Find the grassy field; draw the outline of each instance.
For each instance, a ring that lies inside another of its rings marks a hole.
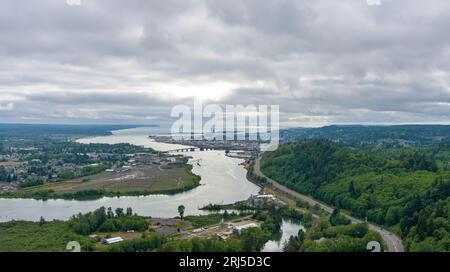
[[[0,223],[0,252],[64,252],[69,241],[80,241],[84,239],[83,237],[73,233],[69,228],[67,222],[57,221],[49,222],[41,225],[41,224],[34,222],[13,221],[6,223]]]
[[[49,183],[41,186],[23,189],[25,191],[33,191],[52,190],[57,193],[73,193],[85,190],[96,190],[101,189],[109,191],[122,192],[126,192],[144,190],[163,190],[181,187],[195,177],[186,167],[176,166],[170,169],[162,169],[155,165],[146,165],[144,166],[138,166],[126,172],[120,173],[114,173],[105,172],[95,175],[57,183]]]
[[[7,167],[16,166],[22,164],[21,162],[17,162],[10,161],[6,162],[0,162],[0,167]]]
[[[140,166],[136,166],[129,170],[120,173],[112,172],[104,172],[94,175],[61,182],[49,183],[39,186],[21,189],[14,193],[2,195],[3,197],[22,198],[34,198],[38,199],[53,198],[76,199],[91,199],[103,196],[166,194],[173,194],[192,189],[199,185],[200,178],[192,173],[190,165],[174,165],[169,168],[164,168],[158,165],[144,165]]]

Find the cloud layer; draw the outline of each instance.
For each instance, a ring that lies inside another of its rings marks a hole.
[[[369,6],[365,0],[266,0],[189,1],[179,0],[154,1],[144,0],[82,0],[82,6],[68,6],[65,0],[4,0],[0,12],[0,122],[57,123],[156,123],[168,121],[171,107],[179,103],[192,104],[194,94],[216,104],[280,104],[282,124],[286,126],[311,126],[338,123],[448,123],[450,119],[450,36],[447,32],[450,25],[450,2],[446,0],[383,0],[381,6]]]

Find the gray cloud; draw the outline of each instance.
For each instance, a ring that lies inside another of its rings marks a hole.
[[[303,0],[261,1],[257,0],[197,1],[170,0],[166,1],[133,0],[127,2],[116,0],[82,0],[82,6],[68,6],[64,0],[4,0],[0,12],[0,122],[69,122],[154,123],[168,121],[171,107],[179,103],[192,104],[191,96],[197,94],[218,104],[280,104],[282,124],[290,126],[306,126],[336,123],[446,123],[450,118],[450,36],[446,33],[450,22],[450,1],[384,0],[381,7],[368,6],[365,0]]]

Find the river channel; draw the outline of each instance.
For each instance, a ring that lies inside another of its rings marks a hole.
[[[186,214],[193,215],[203,214],[198,208],[210,203],[227,204],[246,199],[253,194],[258,194],[259,187],[248,181],[246,177],[246,171],[241,164],[243,160],[225,156],[224,151],[197,151],[182,153],[193,158],[189,161],[200,161],[200,165],[193,163],[193,172],[201,177],[201,186],[189,191],[174,195],[155,195],[136,197],[105,197],[101,199],[91,201],[57,200],[7,199],[0,199],[0,222],[19,220],[38,221],[42,215],[47,220],[59,219],[64,220],[75,214],[92,211],[102,206],[116,208],[123,208],[132,207],[133,211],[143,216],[162,217],[173,217],[178,215],[177,207],[183,204],[186,208]],[[156,128],[136,128],[126,130],[114,131],[113,135],[81,139],[77,141],[84,144],[95,143],[105,143],[109,144],[128,143],[152,148],[158,151],[173,150],[184,146],[155,142],[147,137],[159,132]]]

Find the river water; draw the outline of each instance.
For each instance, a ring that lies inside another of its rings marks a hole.
[[[190,162],[200,160],[200,165],[193,163],[193,172],[201,177],[201,186],[187,192],[174,195],[156,195],[136,197],[107,197],[97,200],[90,201],[58,200],[6,199],[0,199],[0,222],[19,220],[38,221],[41,216],[48,220],[58,219],[64,220],[77,213],[86,213],[102,206],[116,208],[123,208],[132,207],[134,212],[144,216],[163,217],[173,217],[178,215],[177,207],[183,204],[186,208],[186,214],[195,215],[204,213],[197,209],[210,203],[225,204],[247,199],[250,195],[258,193],[259,187],[250,182],[246,178],[246,170],[240,165],[244,160],[227,157],[223,151],[183,152],[182,154],[193,157]],[[173,150],[184,146],[154,142],[147,136],[163,133],[156,128],[137,128],[125,130],[114,131],[112,135],[77,140],[81,143],[105,143],[109,144],[128,143],[152,148],[159,151]]]
[[[105,197],[101,199],[92,201],[58,200],[8,199],[0,199],[0,222],[16,220],[38,221],[42,215],[47,220],[65,220],[78,213],[86,213],[102,207],[123,208],[132,207],[133,211],[140,215],[146,216],[170,218],[178,215],[177,208],[180,204],[186,206],[186,215],[195,215],[207,213],[197,209],[211,203],[220,204],[227,204],[243,200],[258,193],[260,188],[247,180],[246,171],[241,164],[243,160],[225,156],[224,151],[199,151],[195,152],[179,153],[193,158],[189,161],[193,166],[193,172],[201,177],[201,186],[189,191],[173,195],[155,195],[136,197]],[[180,145],[158,143],[148,138],[149,135],[162,134],[157,128],[138,128],[117,131],[113,131],[113,135],[81,139],[77,141],[84,144],[95,143],[102,143],[111,144],[126,143],[153,148],[158,151],[168,151],[185,147]],[[302,226],[283,219],[281,240],[268,241],[262,251],[269,252],[281,252],[285,243],[291,235],[296,236]],[[200,159],[200,165],[192,162]]]
[[[280,239],[268,241],[262,250],[262,252],[282,252],[286,243],[288,242],[290,237],[292,236],[296,237],[297,236],[300,229],[304,231],[306,231],[304,227],[298,223],[293,222],[289,220],[283,220],[281,227],[281,230],[282,234]]]

